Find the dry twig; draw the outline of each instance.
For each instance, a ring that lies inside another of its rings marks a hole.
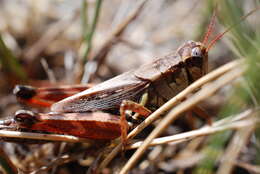
[[[245,169],[249,171],[249,172],[256,173],[260,173],[260,166],[258,165],[254,165],[247,163],[239,161],[238,161],[234,163],[236,164],[236,165]]]
[[[40,172],[46,171],[54,167],[54,166],[58,166],[62,164],[67,163],[71,161],[73,161],[77,159],[80,159],[78,158],[84,154],[85,153],[80,152],[82,153],[71,154],[67,154],[63,155],[62,156],[55,159],[50,163],[48,164],[50,165],[44,166],[42,167],[37,170],[34,171],[29,174],[35,174],[42,173]]]
[[[251,119],[239,120],[238,122],[237,118],[243,115],[247,117],[251,115],[253,113],[251,109],[240,114],[235,117],[237,119],[230,120],[229,123],[223,122],[224,119],[219,121],[218,121],[211,126],[206,126],[196,130],[190,131],[187,132],[165,137],[159,138],[154,139],[149,145],[149,146],[153,146],[162,144],[171,143],[178,144],[189,140],[195,138],[202,136],[205,136],[219,132],[232,129],[237,129],[247,127],[253,127],[251,126],[255,124],[260,120]],[[143,141],[142,141],[131,144],[125,148],[128,149],[133,149],[138,148],[142,145]]]
[[[76,143],[79,142],[89,143],[93,143],[93,141],[89,139],[81,138],[69,135],[66,135],[50,134],[36,133],[26,132],[12,131],[0,130],[0,137],[4,138],[8,138],[13,139],[11,138],[26,139],[40,140],[53,141],[60,141]]]
[[[14,174],[18,173],[18,171],[16,167],[9,158],[8,156],[2,148],[0,148],[0,160],[1,166],[5,171],[8,174]]]
[[[254,124],[253,126],[252,124],[251,126],[244,128],[238,130],[231,141],[227,148],[225,153],[224,154],[221,158],[220,166],[217,172],[215,173],[219,174],[232,173],[232,170],[234,166],[234,162],[238,157],[238,156],[247,143],[251,135],[255,128]]]

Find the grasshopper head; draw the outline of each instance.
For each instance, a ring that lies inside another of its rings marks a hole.
[[[198,79],[207,73],[208,69],[208,54],[206,50],[207,48],[202,43],[193,41],[188,41],[178,49],[178,53],[185,65],[188,75],[192,82]]]

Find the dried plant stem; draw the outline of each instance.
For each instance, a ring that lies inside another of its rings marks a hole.
[[[187,141],[191,139],[212,134],[223,131],[233,129],[235,129],[247,127],[252,127],[252,125],[256,124],[256,121],[255,119],[249,119],[240,121],[234,122],[232,122],[228,124],[217,126],[208,126],[201,128],[197,130],[187,132],[174,135],[160,138],[154,139],[149,145],[149,146],[153,146],[162,144],[171,143],[173,142],[177,144]],[[142,141],[131,144],[125,148],[128,149],[133,149],[138,148],[142,145],[143,141]],[[260,121],[258,120],[257,120],[258,123]]]
[[[76,143],[79,142],[89,143],[93,143],[93,141],[89,139],[74,137],[76,136],[64,135],[52,134],[34,133],[26,132],[12,131],[0,130],[0,137],[11,138],[28,139],[40,140],[53,141],[60,141]]]
[[[0,148],[0,162],[1,166],[7,174],[14,174],[18,173],[18,171],[14,164],[12,162],[9,158],[7,154],[6,154],[2,148]]]
[[[79,159],[79,157],[83,155],[85,153],[75,153],[74,155],[70,154],[68,154],[62,155],[62,156],[55,159],[46,166],[44,166],[35,171],[34,171],[29,174],[34,174],[43,173],[41,172],[46,171],[54,167],[54,166],[58,166],[62,164],[67,163],[71,161],[73,161]]]
[[[43,67],[43,68],[45,71],[47,75],[50,82],[54,84],[58,81],[56,80],[54,72],[50,68],[45,58],[42,58],[40,61]]]
[[[236,165],[245,169],[252,173],[260,173],[260,166],[259,165],[255,165],[239,161],[235,162]]]
[[[143,122],[128,134],[128,140],[132,139],[134,137],[150,124],[157,119],[167,111],[168,111],[181,101],[191,93],[195,90],[199,88],[203,85],[215,79],[225,73],[237,67],[241,66],[243,62],[241,61],[234,61],[229,63],[211,72],[198,80],[185,89],[158,109],[153,113]],[[116,147],[114,148],[112,152],[108,155],[100,165],[101,169],[105,168],[112,159],[120,152],[122,148],[122,144],[121,143]]]
[[[125,166],[124,166],[120,172],[120,174],[124,174],[128,172],[136,163],[138,160],[146,150],[153,139],[157,137],[164,129],[176,119],[177,119],[180,114],[186,111],[200,102],[212,95],[219,89],[230,82],[243,74],[244,70],[244,68],[235,68],[235,69],[228,72],[215,81],[210,84],[209,84],[198,92],[185,101],[180,104],[173,109],[171,111],[158,125],[153,131],[146,139],[142,145],[138,149],[128,161]]]
[[[217,172],[215,173],[219,174],[232,173],[232,170],[235,164],[234,163],[237,159],[242,149],[243,148],[244,148],[247,143],[250,136],[254,130],[255,128],[255,126],[250,126],[245,128],[244,128],[237,131],[232,140],[228,146],[225,153],[223,153],[222,159],[220,165],[218,166],[220,166]]]

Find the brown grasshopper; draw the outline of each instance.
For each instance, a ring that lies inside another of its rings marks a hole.
[[[23,110],[16,112],[12,124],[18,125],[19,128],[25,128],[29,130],[74,135],[80,137],[95,139],[112,139],[116,138],[122,134],[125,138],[128,127],[124,120],[126,116],[125,111],[130,110],[146,117],[152,112],[149,109],[157,108],[188,86],[190,84],[202,76],[207,72],[207,48],[200,42],[189,41],[184,44],[174,53],[158,59],[151,63],[144,65],[137,69],[122,74],[104,82],[69,97],[66,96],[70,90],[71,94],[84,89],[84,87],[80,86],[76,88],[68,88],[64,90],[58,90],[61,88],[41,88],[37,89],[26,86],[17,86],[14,91],[18,99],[29,102],[33,104],[37,103],[41,105],[47,106],[51,103],[45,101],[52,100],[56,100],[67,97],[60,101],[51,106],[52,113],[35,113]],[[137,103],[141,99],[144,94],[148,95],[149,100],[146,101],[145,107]],[[120,109],[121,120],[118,116],[111,114],[117,114]]]
[[[92,87],[88,86],[81,86],[61,88],[34,88],[26,86],[17,86],[14,91],[18,99],[27,102],[38,105],[51,106],[51,113],[34,113],[30,111],[17,111],[14,117],[8,124],[31,131],[41,131],[50,133],[67,134],[85,138],[98,139],[113,139],[121,136],[125,139],[128,126],[125,119],[126,115],[126,110],[130,110],[145,117],[149,116],[151,111],[159,107],[195,81],[207,73],[208,59],[208,52],[213,45],[227,32],[233,27],[231,27],[216,37],[206,46],[208,39],[213,27],[213,18],[203,42],[188,41],[178,48],[176,52],[155,60],[151,63],[144,65],[137,69],[129,71],[97,85]],[[145,102],[145,106],[139,104],[140,100],[145,98],[146,94],[149,99]],[[121,117],[116,116],[120,113]]]

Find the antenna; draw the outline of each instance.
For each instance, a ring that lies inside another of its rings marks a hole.
[[[256,11],[260,9],[260,6],[257,6],[256,8],[249,12],[245,15],[241,17],[239,22],[235,23],[229,27],[222,33],[221,33],[215,37],[216,38],[212,40],[209,44],[206,50],[207,53],[213,45],[226,33],[228,32],[243,21],[249,16],[255,12]]]
[[[202,42],[205,46],[206,45],[208,41],[209,37],[212,32],[215,22],[217,11],[216,13],[217,9],[217,6],[215,6],[213,13],[213,14],[210,20],[210,24],[208,26],[207,31]]]

